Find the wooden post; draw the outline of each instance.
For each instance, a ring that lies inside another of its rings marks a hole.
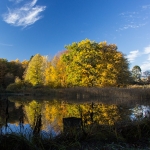
[[[81,131],[82,123],[82,119],[80,118],[73,117],[69,117],[67,118],[63,118],[63,129],[64,133],[65,133],[72,131],[76,131],[74,132],[78,131],[77,132]]]

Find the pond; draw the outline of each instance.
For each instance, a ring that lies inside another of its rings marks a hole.
[[[73,117],[82,118],[83,126],[87,126],[91,124],[95,123],[103,125],[113,125],[117,123],[127,121],[125,122],[139,121],[146,117],[149,118],[150,116],[150,106],[149,101],[135,101],[137,100],[130,101],[124,100],[120,101],[114,100],[110,101],[106,101],[106,99],[97,99],[67,100],[63,99],[37,98],[21,97],[7,97],[1,98],[0,103],[0,122],[1,134],[10,133],[12,132],[24,134],[28,139],[35,133],[39,132],[46,137],[51,136],[55,136],[63,131],[63,118]]]

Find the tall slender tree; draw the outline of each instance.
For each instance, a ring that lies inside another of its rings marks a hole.
[[[43,71],[44,73],[44,67],[43,67],[45,62],[44,59],[44,57],[39,54],[36,54],[31,60],[29,63],[28,67],[25,73],[25,81],[27,81],[33,85],[33,86],[41,84],[45,83],[44,82],[44,76]]]

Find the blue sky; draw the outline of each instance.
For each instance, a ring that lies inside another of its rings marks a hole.
[[[100,42],[105,41],[109,44],[113,43],[118,46],[118,50],[124,53],[130,62],[130,69],[135,65],[139,65],[143,71],[150,70],[150,0],[0,0],[0,58],[6,58],[8,61],[18,59],[21,61],[25,60],[29,60],[32,55],[39,53],[42,55],[47,55],[50,57],[65,49],[64,46],[72,43],[73,42],[78,42],[87,38],[93,41]]]

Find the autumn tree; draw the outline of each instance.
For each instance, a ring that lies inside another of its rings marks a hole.
[[[24,70],[20,61],[18,60],[20,59],[15,59],[17,60],[13,60],[8,63],[8,72],[14,75],[14,77],[19,77],[21,80],[23,75]]]
[[[57,77],[56,69],[51,65],[51,62],[49,62],[46,69],[45,70],[45,85],[47,85],[51,87],[57,87],[58,86]]]
[[[33,85],[35,86],[36,85],[43,84],[45,79],[43,78],[45,78],[44,73],[45,68],[44,64],[45,66],[45,61],[46,61],[44,56],[39,55],[41,54],[36,54],[31,60],[29,63],[28,67],[25,73],[25,81],[27,81]]]
[[[80,42],[75,42],[70,45],[66,45],[66,53],[63,54],[63,58],[64,64],[66,67],[66,74],[67,78],[66,81],[69,86],[84,86],[88,87],[93,86],[97,86],[101,87],[106,86],[116,86],[120,85],[125,84],[129,81],[130,73],[128,67],[128,62],[127,60],[121,52],[117,51],[117,46],[114,44],[109,44],[109,45],[105,42],[97,43],[88,39],[87,39]]]
[[[25,60],[21,62],[22,67],[24,71],[25,71],[28,66],[29,61],[27,60]]]
[[[21,63],[18,59],[14,60],[13,60],[9,62],[5,59],[0,59],[0,84],[5,88],[10,84],[15,82],[15,78],[18,77],[21,79],[22,79],[24,71],[25,71],[25,67],[24,64]]]
[[[52,62],[49,62],[45,71],[45,84],[50,86],[53,87],[65,87],[66,85],[66,68],[64,62],[62,60],[62,55],[65,53],[63,52],[62,52],[54,56],[54,58],[50,61]]]

